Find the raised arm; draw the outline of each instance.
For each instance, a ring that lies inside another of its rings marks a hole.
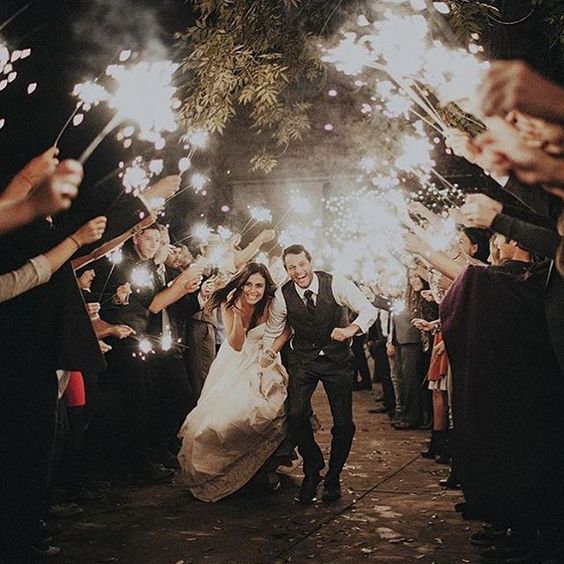
[[[236,351],[241,351],[243,347],[246,337],[238,304],[237,304],[232,308],[228,308],[223,304],[221,308],[222,318],[225,325],[227,339],[230,346]]]
[[[241,268],[250,261],[251,261],[258,252],[263,244],[273,240],[275,236],[275,230],[263,230],[247,247],[235,253],[235,266],[237,270]]]
[[[195,263],[175,278],[171,285],[160,292],[153,298],[148,308],[151,313],[155,314],[161,312],[162,310],[178,301],[189,293],[196,292],[199,288],[202,278],[203,267],[202,263]]]
[[[43,254],[32,259],[19,269],[0,276],[0,303],[7,301],[37,286],[48,282],[51,276],[55,272],[73,256],[80,247],[98,240],[103,234],[106,223],[105,218],[101,217],[90,221],[71,236],[63,240],[60,244]]]

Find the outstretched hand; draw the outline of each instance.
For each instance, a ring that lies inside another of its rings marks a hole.
[[[41,217],[54,214],[67,209],[71,206],[73,200],[78,194],[78,189],[83,177],[83,173],[82,166],[77,161],[67,160],[58,165],[51,174],[50,174],[29,193],[28,200],[32,207],[36,216]]]

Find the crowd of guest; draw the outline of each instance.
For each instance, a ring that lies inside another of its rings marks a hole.
[[[406,249],[414,258],[404,302],[397,312],[387,304],[379,304],[382,319],[372,330],[369,342],[377,376],[383,383],[383,403],[370,411],[389,414],[396,429],[426,428],[429,423],[427,381],[431,396],[431,441],[421,456],[452,466],[449,478],[440,482],[446,487],[462,490],[466,501],[455,506],[465,519],[483,522],[483,528],[471,535],[470,543],[482,547],[481,559],[486,562],[561,562],[564,551],[564,391],[562,384],[564,373],[564,215],[561,204],[564,197],[564,90],[539,75],[519,61],[493,63],[481,87],[479,104],[487,131],[474,138],[453,129],[446,138],[453,152],[481,168],[491,179],[491,194],[469,194],[463,206],[449,212],[460,226],[458,243],[446,251],[436,251],[427,235],[440,227],[442,218],[416,202],[408,208],[414,221],[405,235]],[[435,307],[422,307],[426,300]]]
[[[375,288],[367,290],[380,314],[367,336],[356,335],[352,345],[360,390],[373,386],[365,352],[369,349],[383,392],[382,403],[371,411],[388,414],[395,430],[430,428],[433,436],[422,456],[453,467],[445,486],[461,488],[466,500],[459,508],[465,517],[486,523],[470,540],[485,547],[481,558],[493,562],[555,562],[561,553],[564,527],[564,342],[564,261],[562,200],[564,196],[564,91],[519,62],[494,63],[482,85],[480,107],[488,131],[475,138],[453,130],[446,139],[454,152],[480,167],[497,182],[499,201],[483,194],[470,194],[460,209],[450,211],[461,226],[458,241],[447,251],[436,251],[425,236],[444,220],[419,204],[411,204],[404,247],[413,256],[404,295],[392,303]],[[155,205],[174,195],[181,185],[179,176],[168,176],[140,194],[125,194],[119,185],[102,191],[82,184],[82,167],[75,161],[59,162],[55,147],[30,161],[0,193],[0,461],[0,549],[3,562],[27,562],[57,553],[44,522],[50,514],[69,510],[69,505],[54,503],[53,485],[63,486],[66,501],[103,498],[103,487],[94,484],[85,465],[88,430],[104,410],[94,409],[101,392],[121,398],[124,435],[121,472],[137,484],[169,481],[178,467],[178,431],[187,414],[196,404],[221,338],[221,318],[204,306],[213,292],[255,256],[263,244],[276,237],[272,230],[264,230],[242,250],[237,235],[226,245],[212,238],[198,250],[172,243],[168,228],[157,221]]]

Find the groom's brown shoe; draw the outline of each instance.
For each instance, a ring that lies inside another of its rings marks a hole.
[[[318,486],[322,479],[319,473],[307,475],[303,479],[298,497],[298,501],[302,504],[311,504],[315,500]]]

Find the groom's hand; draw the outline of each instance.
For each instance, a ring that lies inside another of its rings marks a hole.
[[[336,328],[332,331],[331,335],[331,339],[339,342],[343,342],[353,337],[356,333],[358,329],[356,326],[350,326],[345,328]]]

